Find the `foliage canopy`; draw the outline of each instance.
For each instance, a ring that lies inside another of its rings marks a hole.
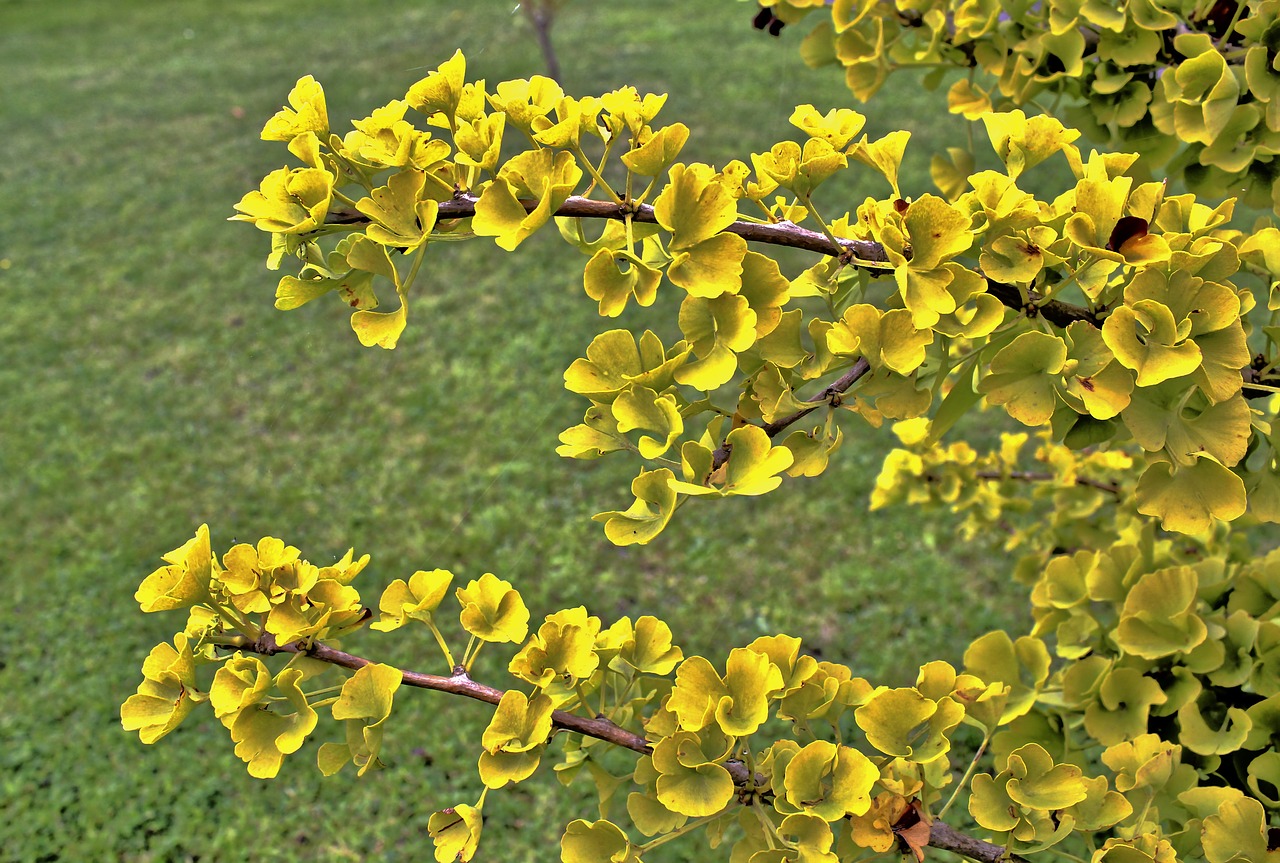
[[[981,861],[1048,851],[1094,862],[1280,860],[1272,819],[1280,793],[1280,552],[1254,536],[1280,520],[1279,342],[1280,231],[1264,217],[1247,232],[1236,226],[1234,200],[1202,202],[1195,195],[1239,188],[1247,204],[1280,208],[1274,155],[1280,134],[1280,3],[1008,3],[766,2],[757,23],[782,25],[822,12],[802,51],[809,63],[839,62],[856,97],[870,98],[888,73],[902,67],[968,68],[948,98],[989,142],[999,168],[976,171],[973,153],[956,148],[932,165],[939,194],[910,195],[899,176],[908,133],[868,140],[857,110],[799,105],[790,118],[798,136],[719,167],[680,160],[690,129],[656,121],[666,97],[627,89],[575,98],[549,78],[469,82],[461,52],[341,136],[331,130],[322,85],[306,76],[261,133],[295,157],[240,200],[235,217],[269,233],[280,310],[336,294],[360,343],[392,350],[404,334],[432,243],[487,238],[508,252],[551,225],[585,256],[583,290],[606,319],[674,290],[681,298],[676,320],[641,333],[604,328],[565,372],[565,387],[587,401],[583,421],[561,434],[560,456],[638,460],[631,501],[595,516],[615,545],[651,543],[688,501],[759,495],[825,470],[851,424],[892,425],[903,445],[886,460],[871,504],[948,507],[965,515],[964,531],[1020,552],[1012,575],[1030,588],[1031,634],[990,633],[971,643],[961,667],[926,660],[912,687],[880,686],[803,653],[799,638],[767,635],[722,657],[685,656],[668,625],[648,615],[606,623],[579,606],[535,622],[515,586],[489,573],[462,586],[440,568],[393,582],[377,601],[379,631],[426,625],[441,648],[444,676],[397,669],[336,649],[374,616],[354,585],[369,556],[317,567],[276,537],[215,554],[207,526],[167,556],[136,593],[143,611],[188,610],[187,626],[146,658],[143,684],[122,710],[123,725],[153,743],[207,701],[253,776],[272,777],[329,713],[342,731],[317,751],[322,773],[375,768],[400,687],[434,688],[496,705],[477,750],[483,793],[430,819],[437,861],[469,860],[477,849],[486,794],[530,777],[546,757],[562,781],[592,780],[600,793],[599,819],[568,824],[561,845],[564,862],[629,861],[697,828],[735,861],[836,861],[940,846]],[[991,453],[945,439],[965,414],[995,407],[1031,431],[1004,434]],[[820,187],[851,169],[879,177],[885,195],[835,213]],[[507,691],[476,683],[468,674],[485,643],[515,645]],[[1045,199],[1019,186],[1028,170],[1058,159],[1073,180]],[[811,252],[810,265],[788,276],[770,248]],[[1041,108],[1050,95],[1076,130]],[[1081,131],[1109,146],[1085,153]]]

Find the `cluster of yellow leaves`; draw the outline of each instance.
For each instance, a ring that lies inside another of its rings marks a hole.
[[[874,686],[843,665],[806,656],[797,637],[767,636],[729,652],[722,668],[702,656],[684,657],[666,624],[652,617],[621,618],[607,627],[581,607],[554,612],[531,634],[528,611],[514,587],[489,573],[454,590],[460,627],[472,641],[451,675],[462,683],[481,644],[522,643],[507,667],[519,687],[503,692],[480,742],[478,769],[485,791],[477,802],[437,812],[429,825],[438,863],[470,860],[479,844],[485,795],[531,777],[546,755],[563,711],[634,733],[649,744],[628,776],[612,774],[588,737],[568,741],[555,768],[564,783],[585,771],[602,794],[601,820],[570,823],[561,842],[564,863],[587,863],[599,853],[630,860],[697,825],[717,837],[732,824],[742,829],[733,852],[738,859],[782,850],[785,859],[834,860],[863,849],[881,853],[904,841],[918,853],[957,773],[952,744],[966,727],[994,757],[991,772],[973,771],[967,810],[992,839],[1021,854],[1042,850],[1083,834],[1111,831],[1092,861],[1165,860],[1203,848],[1207,858],[1268,863],[1267,856],[1235,858],[1225,852],[1231,841],[1266,850],[1261,802],[1274,806],[1280,771],[1280,551],[1244,564],[1224,552],[1156,540],[1149,521],[1104,551],[1051,556],[1033,584],[1036,630],[1015,640],[1001,631],[981,637],[965,652],[963,672],[940,660],[925,664],[911,687]],[[389,665],[359,662],[339,686],[309,689],[325,666],[305,655],[312,640],[349,633],[368,617],[348,583],[365,565],[349,553],[335,566],[316,568],[274,537],[213,556],[206,526],[143,581],[137,597],[144,610],[190,610],[187,629],[152,650],[143,667],[143,683],[120,710],[124,727],[155,743],[205,701],[228,732],[251,775],[269,779],[318,727],[325,706],[344,733],[319,747],[317,763],[326,776],[353,762],[360,774],[379,765],[386,724],[405,674]],[[420,571],[391,583],[380,597],[378,631],[422,624],[433,630],[451,667],[455,665],[437,622],[454,578],[447,570]],[[648,840],[638,844],[607,812],[629,782],[624,804],[631,826]],[[1244,776],[1245,789],[1203,784],[1231,764]],[[280,649],[291,659],[275,671],[257,655]],[[1151,734],[1151,722],[1176,723],[1172,739]],[[1023,440],[1007,438],[1002,457],[1012,460]],[[337,612],[312,596],[349,598]],[[1094,773],[1098,759],[1116,775],[1114,785]],[[1081,722],[1091,741],[1084,744],[1070,730]],[[201,666],[215,669],[207,687],[197,677]],[[281,606],[289,626],[269,626]],[[1052,668],[1050,646],[1067,665]],[[326,580],[348,589],[318,588]]]
[[[334,291],[353,309],[352,326],[365,344],[394,348],[406,324],[409,293],[430,242],[476,234],[513,251],[579,192],[618,208],[597,238],[589,238],[581,220],[558,219],[560,234],[587,255],[583,288],[605,316],[618,316],[632,300],[650,306],[664,282],[681,291],[676,342],[616,329],[600,333],[565,373],[565,386],[592,402],[581,423],[563,432],[559,454],[581,459],[628,451],[645,462],[632,484],[634,503],[596,516],[615,544],[647,543],[662,531],[683,499],[766,494],[788,477],[817,477],[842,441],[837,406],[872,423],[936,415],[935,440],[982,397],[1027,426],[1048,426],[1071,446],[1108,442],[1144,452],[1136,506],[1171,530],[1194,534],[1251,510],[1260,520],[1280,521],[1280,465],[1268,418],[1260,420],[1244,399],[1241,372],[1251,361],[1247,320],[1255,296],[1232,283],[1243,266],[1280,284],[1275,229],[1246,238],[1226,228],[1232,204],[1210,208],[1131,177],[1137,155],[1081,155],[1077,133],[1050,117],[983,111],[981,119],[1004,171],[938,173],[948,196],[905,197],[898,178],[908,133],[868,140],[858,111],[798,106],[790,119],[802,138],[720,167],[677,161],[689,131],[682,124],[654,125],[666,97],[626,89],[574,99],[545,77],[499,83],[468,82],[460,52],[342,138],[330,131],[323,90],[309,77],[301,80],[262,137],[284,142],[304,166],[275,172],[238,204],[239,216],[273,235],[272,265],[293,254],[301,266],[279,282],[277,305],[291,309]],[[807,219],[846,252],[790,278],[741,236],[752,221],[778,230]],[[834,43],[851,71],[895,55],[876,35],[890,21],[876,3],[833,5]],[[822,217],[814,198],[826,181],[857,163],[885,178],[893,193],[836,218]],[[1017,186],[1024,173],[1058,154],[1070,165],[1076,185],[1044,202]],[[1061,300],[1076,304],[1073,324],[1040,326],[1038,307]],[[978,22],[969,3],[957,28],[980,40],[1005,26]],[[859,369],[857,384],[835,399],[817,383]],[[378,311],[377,281],[390,281],[401,302],[393,312]],[[619,158],[627,180],[615,190],[603,177],[609,156]],[[502,161],[505,131],[518,131],[527,148]],[[929,10],[913,38],[938,31],[940,10]],[[778,434],[816,406],[826,408],[817,422]],[[441,207],[474,204],[471,218],[441,218]],[[1063,33],[1091,17],[1062,13]],[[879,250],[858,273],[857,249]],[[403,275],[391,252],[413,257]],[[412,110],[426,121],[422,130],[405,119]],[[880,52],[859,60],[862,42]],[[584,147],[603,147],[602,158],[588,157]],[[1261,338],[1273,343],[1275,327],[1262,327]],[[950,50],[931,37],[925,51]]]
[[[1213,195],[1226,188],[1243,189],[1251,207],[1280,209],[1280,183],[1274,160],[1280,152],[1280,2],[1174,4],[1153,0],[1120,4],[1074,0],[1005,4],[990,0],[918,0],[890,3],[855,0],[826,4],[788,0],[767,0],[763,3],[788,22],[820,9],[827,13],[804,41],[801,54],[809,65],[839,64],[852,93],[862,101],[871,98],[894,70],[927,68],[936,87],[949,67],[973,71],[953,82],[947,95],[951,111],[972,119],[998,111],[1057,101],[1074,125],[1111,148],[1141,151],[1149,173],[1167,163],[1164,174],[1180,175],[1189,188]],[[946,174],[972,157],[956,148],[951,163],[935,157],[935,173]]]

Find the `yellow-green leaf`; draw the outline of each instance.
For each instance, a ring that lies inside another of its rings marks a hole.
[[[631,489],[637,500],[626,510],[605,512],[595,515],[592,520],[603,522],[606,536],[614,545],[646,544],[658,535],[665,527],[674,512],[677,492],[670,485],[675,476],[668,468],[662,468],[654,471],[642,471],[632,483]]]
[[[527,634],[530,614],[519,592],[508,582],[498,578],[491,573],[484,573],[479,580],[473,580],[464,588],[457,588],[455,595],[461,607],[460,622],[466,631],[482,641],[500,643],[522,641]]]
[[[261,139],[265,141],[290,141],[300,134],[311,132],[321,137],[328,134],[328,122],[325,95],[322,87],[312,76],[308,75],[299,79],[288,95],[289,107],[284,108],[267,121],[261,133]]]

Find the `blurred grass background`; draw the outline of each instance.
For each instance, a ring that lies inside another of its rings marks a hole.
[[[628,504],[629,463],[564,461],[553,455],[558,431],[579,421],[585,404],[561,389],[561,374],[602,325],[581,289],[581,257],[549,233],[508,256],[486,241],[434,248],[399,350],[361,349],[336,301],[285,314],[274,310],[265,234],[226,220],[239,196],[291,157],[257,135],[299,76],[313,73],[325,86],[334,129],[397,96],[460,46],[469,58],[469,77],[500,81],[543,71],[534,39],[512,1],[370,0],[360,3],[0,0],[0,185],[7,201],[0,218],[0,541],[5,599],[0,604],[0,859],[7,861],[429,860],[428,814],[478,796],[474,763],[488,708],[420,692],[402,692],[384,750],[388,770],[321,781],[314,748],[337,730],[323,726],[271,783],[248,778],[223,729],[204,709],[153,748],[120,730],[118,706],[136,688],[146,651],[182,625],[181,615],[141,616],[131,597],[140,579],[207,520],[217,548],[276,534],[322,565],[352,546],[374,558],[359,583],[367,598],[418,568],[451,567],[463,582],[490,570],[520,587],[535,616],[582,603],[606,620],[651,612],[669,621],[686,652],[718,656],[764,632],[800,635],[812,651],[886,683],[906,682],[924,658],[957,659],[970,639],[993,627],[1023,630],[1021,592],[1008,584],[1004,566],[953,539],[948,523],[907,510],[867,514],[867,495],[892,435],[855,426],[822,479],[789,482],[767,498],[688,507],[651,548],[613,549],[589,515]],[[685,157],[724,164],[794,134],[785,122],[795,104],[852,105],[838,71],[805,69],[795,27],[776,40],[750,29],[750,3],[621,2],[568,4],[554,30],[570,93],[598,93],[626,84],[671,95],[662,117],[694,129]],[[554,859],[563,823],[595,814],[584,789],[561,790],[548,770],[534,781],[489,797],[481,858],[510,862]],[[924,194],[928,154],[965,133],[933,94],[902,78],[867,110],[872,137],[899,127],[913,131],[904,192]],[[428,636],[354,638],[350,649],[427,671],[439,662]],[[623,318],[629,328],[658,327],[669,344],[675,317],[658,311]],[[847,186],[842,211],[878,188]]]

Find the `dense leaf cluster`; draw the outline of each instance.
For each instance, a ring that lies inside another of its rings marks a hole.
[[[580,606],[550,614],[532,634],[529,611],[512,585],[488,573],[453,591],[456,610],[444,610],[455,576],[440,569],[392,582],[379,599],[378,631],[423,624],[433,633],[451,673],[447,678],[402,671],[323,648],[371,618],[352,582],[369,558],[317,568],[276,538],[234,546],[218,560],[204,526],[145,580],[135,595],[144,611],[188,610],[185,629],[153,649],[143,667],[144,682],[122,708],[124,725],[150,744],[170,732],[199,704],[207,703],[228,730],[251,775],[269,779],[318,727],[323,708],[340,727],[340,740],[321,744],[317,764],[329,776],[353,761],[361,774],[377,764],[396,691],[405,683],[469,695],[497,705],[477,750],[481,798],[437,813],[430,821],[438,861],[469,860],[478,845],[487,793],[527,779],[550,753],[562,782],[588,776],[600,792],[600,820],[570,823],[561,846],[565,863],[639,859],[644,852],[701,827],[712,844],[732,843],[732,860],[831,860],[940,843],[928,826],[967,794],[968,817],[1000,847],[1023,855],[1061,845],[1109,861],[1194,857],[1201,848],[1209,861],[1269,859],[1233,850],[1242,840],[1265,849],[1265,809],[1280,802],[1280,551],[1241,564],[1240,549],[1155,539],[1153,523],[1136,520],[1105,550],[1052,556],[1033,586],[1036,630],[1020,639],[992,631],[969,646],[961,672],[939,660],[922,665],[914,687],[876,686],[837,663],[816,661],[789,635],[761,637],[720,660],[684,655],[665,624],[650,616],[604,623]],[[502,691],[475,684],[467,673],[484,643],[524,643],[507,663],[512,688]],[[975,757],[957,762],[953,744],[969,728],[981,739]],[[631,748],[640,756],[620,772],[601,740]],[[354,669],[340,684],[320,685],[328,662]],[[468,646],[456,663],[447,642],[464,630]],[[275,672],[255,654],[290,656]],[[562,731],[572,732],[556,751],[548,745]],[[648,839],[634,844],[620,821]],[[977,767],[987,750],[995,763],[985,772]]]
[[[1128,176],[1136,156],[1092,153],[1086,159],[1073,143],[1079,135],[1046,115],[984,114],[981,121],[1004,168],[962,178],[967,191],[905,199],[897,179],[908,133],[868,141],[858,112],[799,106],[790,119],[804,136],[720,168],[676,161],[689,132],[682,124],[652,126],[665,99],[627,89],[575,100],[547,78],[505,82],[489,93],[482,82],[467,83],[461,54],[340,138],[329,131],[321,86],[304,78],[262,135],[284,141],[307,166],[273,172],[237,205],[241,218],[273,234],[272,266],[293,259],[301,269],[278,284],[277,306],[288,310],[332,291],[353,308],[352,326],[363,343],[393,348],[405,328],[412,284],[431,242],[475,234],[512,250],[558,214],[596,213],[607,220],[596,237],[578,219],[557,219],[563,237],[588,255],[583,286],[605,317],[617,316],[631,301],[650,306],[663,283],[682,293],[676,342],[668,347],[655,332],[603,331],[565,373],[566,387],[591,401],[583,423],[564,432],[559,453],[580,459],[631,451],[644,463],[632,486],[634,504],[598,515],[615,544],[646,543],[659,534],[683,499],[763,494],[790,477],[819,475],[842,440],[836,412],[858,414],[869,424],[931,415],[933,442],[982,397],[1028,427],[1050,424],[1056,438],[1073,446],[1129,444],[1146,464],[1135,495],[1139,512],[1159,517],[1166,529],[1192,534],[1244,515],[1251,489],[1255,519],[1280,521],[1280,465],[1269,419],[1246,401],[1245,374],[1253,376],[1250,331],[1263,357],[1276,354],[1277,326],[1251,324],[1247,270],[1267,280],[1267,309],[1280,310],[1280,231],[1270,226],[1247,236],[1228,228],[1232,203],[1211,207]],[[824,182],[857,164],[882,176],[893,192],[834,218],[822,216],[813,195]],[[826,240],[827,257],[790,279],[744,237],[785,245]],[[1077,183],[1050,202],[1018,187],[1022,173],[1057,154],[1066,159]],[[394,312],[376,311],[379,282],[390,282],[400,300]],[[453,138],[453,144],[404,120],[411,107]],[[503,161],[502,142],[509,125],[527,148]],[[817,402],[828,408],[825,422],[790,430]],[[592,139],[602,152],[593,160],[583,150]],[[406,275],[394,261],[412,255]]]
[[[849,860],[934,845],[983,861],[1050,850],[1095,863],[1273,861],[1280,796],[1280,552],[1250,544],[1249,527],[1280,522],[1280,453],[1276,361],[1280,332],[1280,229],[1261,223],[1249,234],[1232,227],[1233,201],[1208,205],[1148,178],[1163,159],[1194,186],[1275,194],[1277,0],[1202,8],[1190,2],[836,2],[804,47],[809,60],[839,59],[856,94],[869,97],[890,70],[909,64],[966,65],[995,75],[954,84],[952,107],[980,124],[1002,168],[975,172],[963,153],[933,165],[941,196],[902,189],[899,174],[908,133],[869,140],[858,111],[797,106],[794,139],[720,167],[679,160],[690,130],[655,122],[666,98],[626,89],[576,99],[549,78],[469,83],[460,53],[341,136],[331,130],[322,86],[304,77],[262,132],[297,158],[243,197],[234,216],[270,234],[281,310],[335,293],[365,346],[396,347],[432,243],[485,237],[509,252],[549,224],[585,257],[583,290],[607,319],[677,291],[677,320],[641,332],[605,328],[565,372],[565,386],[589,402],[583,421],[561,434],[560,455],[587,460],[615,453],[639,462],[630,505],[596,516],[616,545],[650,543],[686,501],[767,494],[786,480],[821,475],[853,418],[877,428],[889,419],[904,446],[885,462],[872,507],[905,502],[960,511],[967,535],[1021,551],[1014,574],[1030,587],[1033,627],[1026,637],[990,632],[970,645],[961,668],[928,661],[912,686],[887,688],[804,654],[797,638],[770,635],[719,657],[684,656],[667,625],[649,616],[606,623],[579,607],[548,614],[534,632],[518,590],[491,573],[455,589],[451,572],[421,570],[382,593],[375,630],[427,625],[450,674],[401,671],[333,648],[374,616],[351,584],[367,558],[317,568],[276,538],[214,556],[204,527],[138,589],[143,611],[189,609],[188,626],[146,659],[143,684],[121,711],[125,726],[153,743],[207,701],[255,776],[272,776],[329,712],[343,733],[317,753],[322,772],[375,767],[397,689],[407,684],[481,699],[497,707],[477,749],[482,795],[430,819],[437,861],[472,859],[488,792],[525,780],[547,759],[566,783],[586,776],[600,791],[599,819],[568,824],[561,846],[565,862],[628,861],[698,828],[737,863]],[[1024,465],[1029,433],[1006,435],[990,454],[943,440],[965,414],[990,407],[1039,432],[1031,469]],[[1081,151],[1078,133],[1047,114],[1024,114],[1045,93],[1065,98],[1138,154]],[[870,171],[887,189],[847,212],[828,212],[821,187],[846,170]],[[516,644],[505,691],[468,676],[484,643]],[[1021,188],[1025,171],[1061,158],[1074,180],[1050,200]],[[817,259],[789,275],[767,249],[804,248]],[[786,0],[764,4],[784,23],[826,4]],[[306,689],[332,665],[352,671],[339,685]],[[466,650],[451,650],[451,591]]]
[[[1229,188],[1254,207],[1280,209],[1280,27],[1280,1],[1248,2],[1241,0],[1047,0],[914,0],[910,2],[763,0],[779,21],[794,22],[819,9],[827,13],[805,40],[803,54],[810,65],[839,64],[854,95],[870,99],[893,71],[928,68],[935,87],[950,69],[969,69],[969,75],[952,82],[947,96],[952,111],[972,118],[1011,107],[1048,106],[1109,149],[1142,153],[1146,173],[1176,178],[1196,193],[1216,196]],[[965,165],[967,157],[957,148],[951,158]]]

